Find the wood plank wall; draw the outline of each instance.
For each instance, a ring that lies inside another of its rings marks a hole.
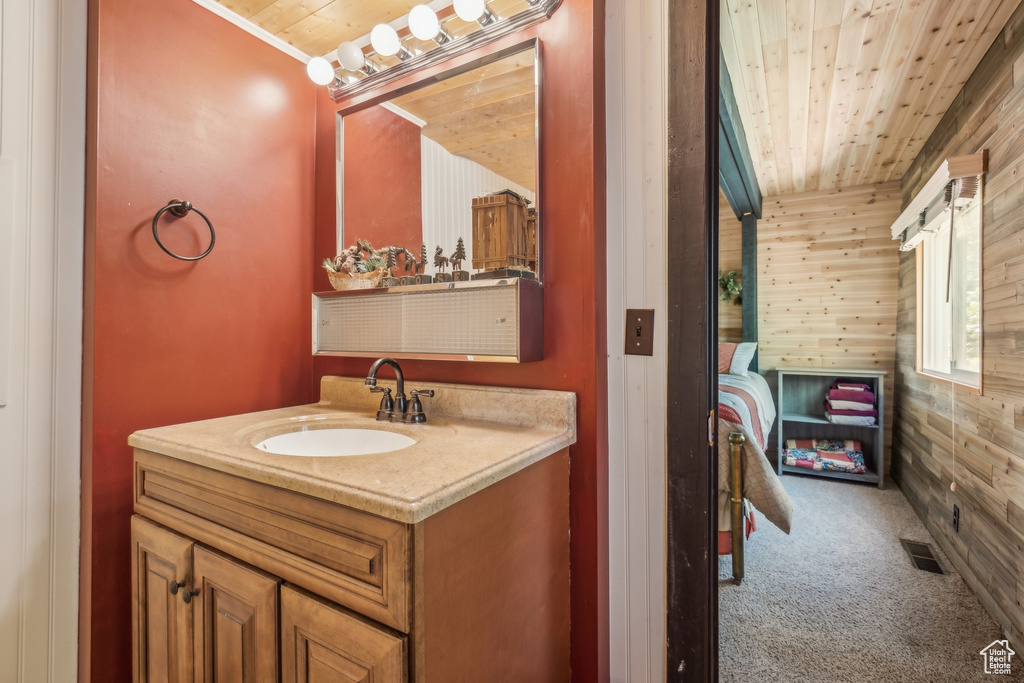
[[[916,312],[915,254],[903,254],[900,265],[897,352],[897,427],[894,437],[894,470],[903,491],[939,543],[989,612],[999,621],[1019,653],[1024,645],[1024,364],[1024,195],[1020,178],[1024,162],[1024,20],[1024,4],[1017,9],[928,141],[903,181],[903,203],[907,204],[945,157],[989,149],[989,170],[984,183],[983,242],[983,395],[957,391],[951,412],[950,385],[929,380],[915,372]],[[954,503],[962,510],[958,533],[950,523]],[[955,425],[955,467],[952,453],[951,414]],[[959,488],[954,494],[949,487],[954,474]]]
[[[724,273],[735,270],[739,275],[742,270],[742,224],[721,192],[719,198],[719,266]],[[719,341],[738,342],[742,341],[742,306],[719,300]]]
[[[889,469],[892,426],[892,392],[896,347],[896,300],[899,254],[896,243],[891,240],[890,227],[900,212],[900,184],[888,183],[764,198],[763,217],[758,223],[758,299],[760,370],[774,387],[777,368],[871,369],[887,371],[886,394],[885,470]]]

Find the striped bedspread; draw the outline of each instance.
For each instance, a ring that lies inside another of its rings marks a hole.
[[[761,450],[765,449],[769,433],[776,416],[775,408],[767,382],[761,375],[751,372],[747,376],[719,374],[719,418],[743,427],[748,439],[752,437]]]
[[[767,382],[763,377],[752,372],[745,376],[719,374],[719,414],[718,429],[719,473],[719,531],[731,530],[730,507],[730,446],[727,438],[731,432],[740,431],[748,439],[742,450],[744,465],[743,475],[744,497],[770,521],[783,531],[789,533],[792,521],[793,507],[774,469],[764,453],[764,446],[776,417],[776,411]]]

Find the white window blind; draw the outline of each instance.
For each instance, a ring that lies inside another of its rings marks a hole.
[[[976,197],[962,204],[958,200],[955,214],[947,211],[935,231],[927,235],[921,243],[923,272],[920,302],[922,307],[921,346],[921,367],[924,372],[974,386],[980,386],[981,357],[981,200]],[[952,255],[950,260],[950,234],[953,230]],[[947,277],[949,277],[949,293],[947,301]]]

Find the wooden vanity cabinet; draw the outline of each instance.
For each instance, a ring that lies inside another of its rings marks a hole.
[[[237,683],[378,681],[393,683],[405,682],[405,640],[375,628],[296,588],[281,583],[280,579],[226,557],[137,515],[132,519],[133,555],[133,621],[136,682],[143,683]]]
[[[413,524],[400,523],[345,506],[138,449],[135,455],[135,516],[132,520],[133,645],[136,683],[258,683],[281,680],[287,683],[370,681],[377,683],[449,683],[453,681],[563,682],[569,680],[569,564],[568,449],[563,449]]]
[[[278,680],[278,579],[228,558],[140,517],[132,518],[133,558],[133,626],[136,681],[177,683],[216,682],[270,683]]]

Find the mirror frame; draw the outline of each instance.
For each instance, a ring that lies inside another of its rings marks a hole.
[[[370,107],[380,105],[412,92],[525,51],[534,50],[535,89],[535,184],[534,201],[537,217],[537,263],[536,274],[538,282],[543,283],[545,215],[541,189],[543,181],[541,159],[541,152],[543,144],[543,128],[541,124],[543,95],[542,43],[538,37],[533,37],[424,78],[337,111],[335,115],[335,145],[336,149],[335,170],[336,236],[336,254],[340,254],[347,248],[344,232],[344,117]]]
[[[422,68],[434,65],[484,46],[498,39],[515,33],[535,23],[547,20],[561,5],[562,0],[528,0],[533,6],[516,15],[500,21],[464,37],[442,45],[393,66],[369,75],[353,83],[342,83],[337,80],[328,86],[328,93],[336,103],[355,95],[367,92],[409,75]]]

